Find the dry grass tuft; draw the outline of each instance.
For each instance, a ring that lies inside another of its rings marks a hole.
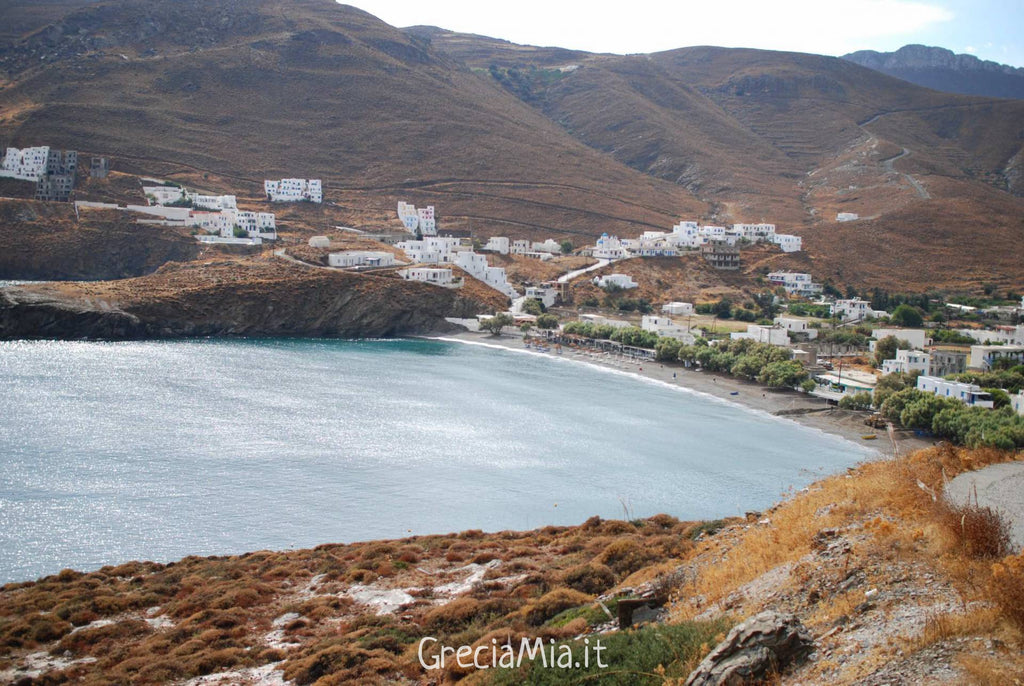
[[[1010,550],[1010,525],[992,508],[969,504],[956,505],[941,498],[936,504],[935,518],[943,529],[956,541],[956,545],[966,557],[974,559],[996,559],[1005,556]]]

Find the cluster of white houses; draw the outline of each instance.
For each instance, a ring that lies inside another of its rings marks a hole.
[[[144,186],[143,190],[150,204],[119,206],[113,203],[79,201],[75,203],[76,211],[81,208],[115,209],[145,215],[146,219],[138,219],[139,223],[193,228],[197,230],[196,238],[201,242],[212,243],[259,245],[265,240],[277,239],[275,214],[271,213],[238,210],[236,195],[205,195],[193,193],[180,186],[159,185],[155,186]]]
[[[265,193],[269,202],[303,202],[322,203],[323,198],[322,189],[322,183],[320,179],[308,179],[289,178],[278,180],[264,180],[264,187]]]
[[[68,202],[76,182],[78,162],[78,153],[73,150],[62,151],[45,146],[38,146],[20,149],[8,147],[3,158],[0,162],[0,177],[32,182],[36,184],[34,197],[38,200]],[[94,157],[92,166],[106,168],[106,159]]]
[[[435,210],[433,205],[422,208],[417,208],[413,205],[400,200],[397,207],[398,216],[407,231],[424,237],[437,235]]]
[[[504,268],[490,266],[485,255],[474,252],[471,243],[466,239],[447,236],[424,236],[419,239],[403,241],[396,244],[412,262],[419,264],[443,265],[448,264],[457,266],[484,283],[511,298],[516,298],[520,295],[508,282]],[[407,278],[417,278],[411,271]]]
[[[512,240],[506,237],[491,237],[481,250],[506,255],[511,254],[535,258],[544,261],[549,260],[562,253],[562,247],[560,243],[550,238],[540,242],[533,242],[524,239]]]
[[[802,239],[796,235],[776,233],[776,227],[772,224],[735,224],[730,228],[709,225],[701,226],[695,221],[683,221],[673,227],[671,232],[649,231],[634,239],[623,239],[603,233],[593,248],[587,250],[594,258],[614,260],[637,256],[674,256],[685,250],[696,250],[717,244],[734,247],[743,242],[757,243],[762,242],[775,243],[785,252],[801,251]]]

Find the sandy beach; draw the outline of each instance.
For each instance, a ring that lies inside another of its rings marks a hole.
[[[553,351],[539,354],[564,357],[586,363],[610,368],[685,388],[770,414],[781,415],[800,424],[842,437],[850,441],[876,450],[880,456],[892,457],[893,448],[884,430],[878,431],[863,424],[866,413],[829,408],[825,400],[796,391],[773,389],[735,378],[685,368],[682,364],[647,361],[640,362],[595,352],[580,351],[564,348],[561,356]],[[495,346],[511,350],[528,351],[520,334],[495,336],[488,333],[466,332],[431,337],[443,340]],[[929,440],[918,437],[910,432],[896,431],[899,454],[904,455],[932,444]],[[862,436],[877,433],[878,439],[866,441]]]

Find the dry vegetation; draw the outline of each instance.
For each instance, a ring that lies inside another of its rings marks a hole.
[[[906,682],[936,679],[963,681],[989,670],[992,676],[1011,665],[1013,670],[1023,670],[1021,617],[1024,582],[1024,554],[1008,555],[1006,524],[985,508],[957,508],[931,496],[942,491],[944,481],[959,473],[1009,459],[1014,455],[990,450],[969,451],[945,445],[923,450],[901,460],[876,462],[823,481],[770,511],[761,523],[717,536],[691,556],[692,581],[679,589],[672,615],[677,619],[715,617],[724,612],[745,616],[769,607],[797,613],[819,639],[815,660],[794,675],[797,681],[852,683],[871,675]]]
[[[150,683],[277,663],[287,678],[299,684],[375,683],[382,679],[419,678],[423,674],[410,647],[427,634],[456,644],[489,643],[491,637],[537,636],[564,639],[609,620],[599,609],[552,623],[561,612],[593,606],[595,596],[687,553],[699,528],[663,515],[631,522],[593,519],[578,527],[548,527],[534,532],[485,534],[479,531],[348,545],[324,545],[312,550],[283,553],[261,552],[232,557],[187,559],[171,564],[132,563],[84,574],[68,570],[34,583],[10,584],[0,589],[0,671],[16,664],[25,656],[43,650],[70,663],[34,683]],[[366,588],[407,593],[399,611],[380,613],[352,598]]]
[[[727,624],[767,608],[796,613],[815,635],[816,649],[809,662],[781,680],[802,683],[886,682],[1011,683],[1024,667],[1024,554],[1005,556],[1003,523],[982,511],[955,511],[930,495],[957,473],[1013,458],[1013,454],[938,446],[896,461],[874,462],[824,480],[747,522],[684,523],[666,515],[628,522],[593,519],[580,526],[487,534],[476,531],[347,545],[323,545],[312,550],[184,560],[171,564],[132,563],[88,573],[67,571],[32,583],[10,584],[0,589],[0,670],[11,670],[44,653],[44,675],[30,683],[151,683],[215,673],[234,683],[274,669],[295,684],[422,682],[430,677],[418,666],[415,649],[421,636],[436,636],[449,645],[490,645],[529,636],[564,641],[591,632],[613,630],[613,624],[594,599],[600,595],[613,614],[620,596],[640,587],[671,601],[666,631],[639,629],[620,635],[643,683],[671,683],[699,660]],[[705,645],[695,653],[677,644],[677,658],[664,677],[641,657],[664,661],[668,653],[652,649],[675,631],[696,631]],[[510,683],[508,675],[451,668],[439,676],[443,682]]]

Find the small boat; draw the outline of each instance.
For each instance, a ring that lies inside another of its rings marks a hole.
[[[730,392],[730,395],[734,396],[739,395],[739,392],[737,391],[732,391],[734,392]]]
[[[877,435],[875,434],[869,434],[865,435],[862,435],[862,439],[865,440],[873,440],[877,439]]]

